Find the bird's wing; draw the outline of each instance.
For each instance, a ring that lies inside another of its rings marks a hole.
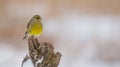
[[[27,30],[29,28],[32,20],[30,20],[27,25]]]

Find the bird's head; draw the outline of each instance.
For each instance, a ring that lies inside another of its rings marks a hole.
[[[34,17],[33,15],[33,19],[42,20],[42,19],[39,15],[35,15]]]

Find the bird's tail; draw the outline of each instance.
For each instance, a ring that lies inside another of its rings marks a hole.
[[[25,33],[25,36],[22,38],[25,39],[28,37],[28,33],[26,31]]]

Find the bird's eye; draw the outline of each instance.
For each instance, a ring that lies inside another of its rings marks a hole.
[[[36,17],[36,19],[40,19],[40,17]]]

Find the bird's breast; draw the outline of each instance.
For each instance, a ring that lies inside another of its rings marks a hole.
[[[43,26],[42,28],[42,23],[38,22],[34,22],[36,23],[33,23],[29,29],[29,31],[28,31],[30,35],[32,35],[36,36],[41,34],[42,32]]]

